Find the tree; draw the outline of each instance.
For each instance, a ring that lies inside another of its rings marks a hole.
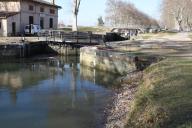
[[[98,26],[104,26],[104,22],[102,17],[101,15],[98,19]]]
[[[180,31],[183,31],[183,29],[191,29],[192,15],[192,10],[191,12],[192,5],[192,1],[190,0],[163,0],[162,13],[162,19],[166,27],[167,25],[169,29],[170,28],[175,28],[177,26]]]
[[[77,22],[78,14],[81,1],[82,0],[73,0],[73,12],[72,10],[73,16],[73,20],[72,27],[72,31],[78,31],[78,29],[77,25],[78,27]]]
[[[192,1],[190,0],[186,0],[185,3],[186,9],[185,7],[184,19],[184,23],[187,27],[187,29],[191,31],[192,29],[192,8],[191,10],[192,6]]]
[[[148,27],[153,26],[157,25],[158,27],[158,24],[155,20],[151,18],[147,15],[144,13],[140,11],[131,3],[121,0],[107,0],[106,5],[106,20],[109,25],[117,27],[121,27],[138,28],[150,28]]]

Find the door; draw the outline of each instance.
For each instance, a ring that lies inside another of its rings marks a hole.
[[[34,19],[33,16],[29,16],[29,25],[34,23]]]
[[[49,28],[53,28],[53,18],[50,18],[49,21]]]
[[[42,16],[40,19],[40,25],[41,29],[44,29],[44,18]]]
[[[16,23],[14,22],[12,22],[12,35],[16,35]]]

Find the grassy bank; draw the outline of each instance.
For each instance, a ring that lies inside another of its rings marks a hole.
[[[172,32],[160,32],[158,33],[150,33],[140,34],[140,37],[142,37],[142,39],[147,40],[147,39],[156,38],[160,38],[166,36],[171,36],[176,34],[178,33]]]
[[[105,33],[110,31],[110,28],[104,27],[95,27],[83,26],[79,26],[78,28],[80,32],[85,32],[92,31],[94,33]],[[69,27],[67,28],[63,28],[61,29],[67,32],[71,32],[72,30],[73,29]]]
[[[189,38],[192,39],[192,33],[190,31],[189,36]]]
[[[132,105],[127,124],[126,128],[185,128],[192,128],[192,70],[192,58],[173,58],[171,59],[167,59],[154,65],[150,67],[144,71],[144,76],[135,98],[134,102]]]

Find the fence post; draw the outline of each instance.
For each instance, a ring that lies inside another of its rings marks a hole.
[[[91,44],[92,40],[92,33],[93,32],[89,31],[88,32],[89,43]]]
[[[77,30],[76,35],[77,43],[79,43],[78,36],[78,32]]]
[[[89,34],[90,38],[90,45],[92,42],[92,33]]]
[[[57,36],[56,32],[53,31],[54,43],[56,42],[56,34]]]

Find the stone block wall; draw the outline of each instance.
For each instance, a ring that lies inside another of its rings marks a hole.
[[[124,75],[128,73],[136,70],[136,67],[134,61],[135,56],[130,54],[123,53],[107,50],[101,50],[95,47],[84,47],[80,49],[80,61],[81,65],[83,65],[94,68],[109,72],[116,73],[122,75]]]

